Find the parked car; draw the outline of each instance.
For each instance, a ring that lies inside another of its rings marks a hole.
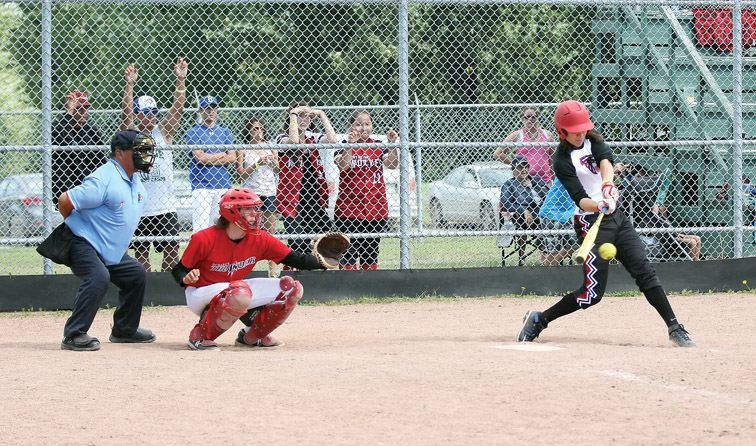
[[[9,176],[0,182],[0,237],[19,238],[39,237],[43,235],[44,231],[43,200],[43,182],[41,172],[31,174],[22,174]],[[53,208],[50,217],[53,228],[62,222],[62,216]]]
[[[179,228],[180,231],[192,231],[192,215],[193,211],[192,200],[192,191],[188,171],[184,170],[174,170],[174,193],[176,197],[177,216]]]
[[[384,166],[383,171],[389,210],[389,221],[393,230],[398,230],[399,226],[400,210],[400,170],[398,166],[396,169],[389,169]],[[321,153],[321,158],[323,162],[325,175],[329,185],[330,193],[327,211],[329,216],[333,219],[336,200],[338,195],[339,187],[339,172],[334,161],[334,150],[323,150]],[[417,196],[415,176],[415,166],[411,156],[409,159],[409,207],[413,222],[417,220]],[[371,135],[374,140],[386,141],[385,136],[381,135]],[[345,139],[347,135],[338,135],[337,141],[341,141]]]
[[[477,162],[455,168],[442,179],[430,183],[428,192],[430,217],[437,228],[443,228],[449,225],[467,225],[476,226],[484,230],[496,230],[499,224],[498,213],[498,204],[500,197],[500,189],[503,183],[513,176],[509,165],[498,162]]]

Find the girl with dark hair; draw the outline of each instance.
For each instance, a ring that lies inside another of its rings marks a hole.
[[[276,216],[275,199],[278,180],[278,151],[267,149],[251,150],[238,150],[236,168],[242,182],[242,187],[248,188],[257,194],[263,203],[262,210],[263,214],[262,228],[270,233],[275,233],[276,227]],[[265,124],[261,118],[254,116],[248,119],[242,131],[242,143],[249,145],[267,143],[267,132]]]
[[[553,320],[581,309],[586,309],[600,301],[603,296],[608,279],[609,259],[603,259],[598,254],[598,247],[605,243],[613,243],[617,249],[616,258],[634,279],[639,288],[667,325],[669,338],[676,346],[685,347],[695,346],[688,333],[678,321],[657,275],[646,256],[645,246],[622,209],[617,208],[618,190],[614,183],[614,159],[612,151],[600,134],[596,133],[588,111],[582,103],[570,100],[560,103],[556,110],[554,121],[560,141],[554,156],[554,169],[556,176],[564,186],[577,207],[574,217],[574,226],[579,238],[584,238],[590,226],[596,222],[599,212],[605,214],[593,247],[586,257],[583,267],[583,282],[580,288],[566,295],[558,302],[543,312],[531,311],[526,313],[518,341],[532,342]]]
[[[356,234],[382,233],[386,231],[389,213],[383,168],[395,169],[399,162],[397,149],[369,148],[352,148],[336,150],[335,161],[339,171],[339,190],[334,212],[336,226],[340,232]],[[380,237],[352,237],[352,244],[341,260],[342,268],[348,270],[378,270],[378,261]],[[380,142],[372,139],[373,127],[372,117],[366,110],[356,111],[350,116],[348,138],[344,143],[372,144]],[[395,143],[399,135],[392,128],[387,131],[388,142]]]
[[[331,223],[326,210],[328,201],[329,191],[320,154],[317,148],[289,149],[279,150],[278,164],[279,168],[279,180],[276,196],[276,208],[282,217],[286,234],[317,234],[331,230]],[[277,135],[276,144],[336,144],[336,134],[326,114],[322,110],[310,108],[305,102],[298,102],[291,105],[287,110],[287,117],[284,123],[284,133]],[[288,245],[297,251],[305,251],[311,242],[306,239],[291,239]],[[316,132],[315,119],[322,124],[324,133]]]

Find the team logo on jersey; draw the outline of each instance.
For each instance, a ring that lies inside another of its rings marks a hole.
[[[224,272],[231,276],[237,271],[247,267],[256,263],[256,258],[257,257],[253,256],[246,259],[235,262],[224,263],[220,264],[215,264],[215,263],[210,266],[210,270],[216,272]]]
[[[586,155],[580,158],[580,163],[592,173],[595,174],[599,173],[598,172],[598,167],[594,157],[591,153],[590,155]]]

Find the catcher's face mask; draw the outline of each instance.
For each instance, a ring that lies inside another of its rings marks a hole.
[[[245,231],[256,231],[261,229],[262,217],[263,213],[258,205],[253,207],[239,207],[238,211],[241,218],[235,222],[238,225]]]
[[[155,144],[153,139],[146,135],[140,134],[135,137],[133,148],[133,160],[135,169],[142,172],[149,173],[155,161]]]

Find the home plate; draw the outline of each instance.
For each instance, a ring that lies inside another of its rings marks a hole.
[[[502,344],[493,346],[493,348],[508,350],[531,351],[553,351],[562,350],[565,348],[546,344],[527,342],[517,342],[519,343],[506,344]]]

